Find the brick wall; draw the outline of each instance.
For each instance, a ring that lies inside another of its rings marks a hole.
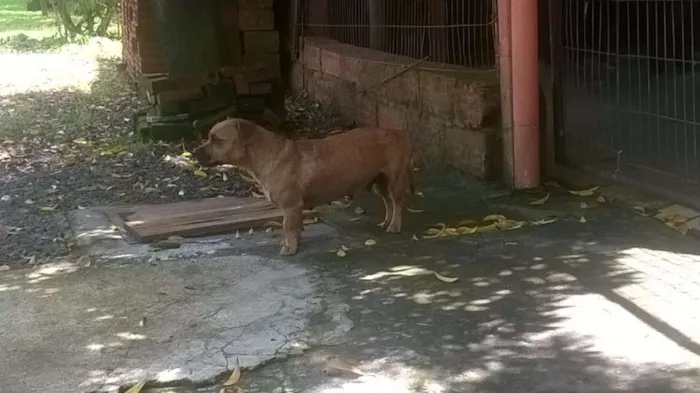
[[[501,159],[499,133],[496,126],[500,101],[498,80],[496,72],[473,71],[427,63],[384,82],[380,82],[395,75],[416,60],[339,43],[326,38],[306,37],[303,41],[301,58],[294,66],[291,85],[296,89],[306,91],[317,100],[328,103],[342,115],[361,124],[406,130],[411,135],[417,160],[427,166],[452,166],[481,178],[492,178],[500,174],[499,165]]]
[[[136,79],[143,74],[158,73],[168,73],[167,62],[158,37],[156,27],[149,0],[122,0],[123,56],[129,75]]]

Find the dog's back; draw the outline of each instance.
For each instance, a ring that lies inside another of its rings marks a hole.
[[[304,140],[296,142],[300,157],[300,182],[305,193],[304,198],[305,204],[310,206],[324,204],[347,195],[352,195],[376,181],[378,176],[407,176],[412,188],[412,171],[411,148],[407,135],[402,131],[368,127],[364,127],[316,140]]]

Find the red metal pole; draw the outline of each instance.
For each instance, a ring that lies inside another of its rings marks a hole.
[[[540,186],[539,88],[538,53],[538,23],[537,19],[538,7],[538,0],[512,0],[511,5],[511,46],[512,106],[514,184],[515,188],[533,188]]]
[[[511,72],[512,68],[511,37],[511,0],[498,0],[496,5],[498,29],[498,41],[497,46],[499,74],[500,80],[501,105],[503,154],[503,176],[506,183],[514,184],[515,175],[514,172],[512,112],[512,77]]]

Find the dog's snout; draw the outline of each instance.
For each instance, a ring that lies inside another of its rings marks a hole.
[[[209,166],[211,161],[210,157],[205,147],[206,146],[200,146],[193,151],[193,156],[201,165],[205,166]]]

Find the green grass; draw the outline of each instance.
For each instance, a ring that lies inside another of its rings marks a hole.
[[[52,36],[56,33],[55,22],[51,15],[43,16],[40,11],[32,12],[26,10],[27,0],[0,0],[0,38],[5,38],[23,34],[35,39],[39,39]]]

